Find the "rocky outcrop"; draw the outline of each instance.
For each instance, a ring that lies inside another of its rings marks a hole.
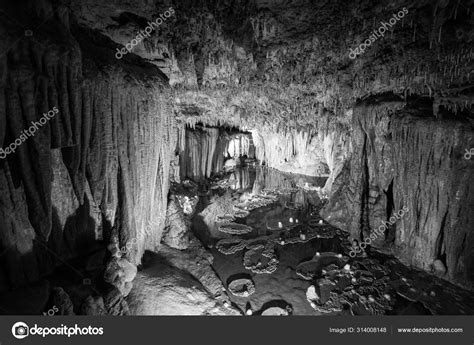
[[[104,305],[108,316],[109,315],[116,316],[129,315],[130,311],[128,305],[128,304],[119,290],[115,288],[113,288],[106,293],[104,297]]]
[[[157,257],[148,262],[146,268],[138,273],[137,277],[134,282],[134,286],[127,299],[132,315],[236,315],[237,313],[218,302],[214,298],[197,279],[184,270],[170,265],[168,262]]]
[[[214,257],[210,252],[206,250],[198,239],[191,234],[188,248],[184,250],[178,250],[165,245],[161,247],[159,255],[165,259],[168,263],[177,268],[188,272],[203,285],[206,290],[219,301],[224,303],[229,302],[225,289],[221,280],[217,275],[213,267]]]
[[[80,313],[81,315],[94,316],[102,316],[106,315],[106,311],[103,298],[101,296],[95,297],[90,296],[86,298],[81,307]]]
[[[74,311],[73,304],[69,296],[64,290],[64,289],[60,287],[56,287],[52,289],[52,295],[51,297],[53,305],[57,308],[57,315],[75,315]]]
[[[132,282],[137,274],[137,267],[129,262],[124,258],[112,258],[109,262],[106,268],[104,275],[104,280],[118,289],[125,298],[129,293],[133,286]]]
[[[186,249],[189,245],[189,241],[190,221],[185,215],[178,201],[174,197],[168,202],[168,206],[166,216],[166,225],[164,230],[163,239],[164,243],[172,248],[179,249]]]
[[[474,191],[471,177],[474,172],[472,162],[462,157],[467,147],[471,147],[474,139],[474,129],[468,121],[463,121],[463,115],[453,118],[437,119],[432,112],[431,102],[420,100],[380,99],[360,103],[354,110],[352,141],[353,153],[336,180],[337,189],[322,214],[327,220],[350,232],[353,238],[364,240],[376,234],[372,246],[383,247],[399,257],[406,263],[431,271],[433,263],[439,268],[441,261],[447,270],[444,278],[470,288],[474,288],[473,264],[474,235],[471,229],[473,220]],[[398,212],[405,209],[403,217]],[[445,118],[451,115],[445,110]],[[382,231],[375,232],[380,226]]]

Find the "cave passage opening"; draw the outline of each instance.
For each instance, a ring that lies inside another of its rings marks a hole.
[[[208,126],[201,123],[192,126],[186,125],[181,135],[180,141],[179,160],[180,174],[181,180],[190,179],[196,182],[200,183],[211,177],[216,176],[237,167],[256,164],[255,149],[251,132],[228,126]]]

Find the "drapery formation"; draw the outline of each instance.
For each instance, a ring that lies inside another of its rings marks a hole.
[[[470,127],[451,120],[440,121],[431,115],[431,109],[416,108],[398,99],[378,99],[377,102],[358,104],[354,111],[352,139],[352,153],[334,182],[334,194],[322,215],[332,223],[350,232],[352,237],[360,240],[367,238],[380,226],[405,207],[409,210],[384,232],[378,234],[372,244],[389,250],[406,263],[430,271],[435,260],[440,260],[447,267],[447,279],[470,288],[474,287],[473,264],[474,236],[468,225],[473,223],[474,191],[472,184],[474,166],[463,157],[466,147],[470,147],[474,134]]]
[[[233,158],[238,159],[245,156],[253,159],[255,150],[251,138],[248,134],[240,133],[230,133],[220,128],[195,127],[195,129],[190,128],[186,128],[180,132],[180,139],[183,143],[180,148],[180,170],[181,178],[189,177],[199,180],[210,176],[214,173],[222,172],[226,158]]]
[[[0,274],[0,289],[21,285],[38,279],[68,258],[86,254],[97,249],[100,240],[108,241],[111,235],[118,237],[121,247],[130,242],[136,243],[126,255],[133,263],[138,263],[145,248],[153,249],[159,245],[166,210],[171,152],[168,147],[176,146],[176,132],[166,93],[166,77],[155,67],[147,64],[138,66],[125,59],[119,62],[113,56],[114,45],[109,41],[86,29],[72,25],[66,20],[48,22],[49,30],[38,29],[32,38],[25,37],[0,58],[0,67],[3,72],[0,82],[0,144],[5,148],[46,113],[54,108],[58,110],[57,114],[19,145],[15,151],[0,161],[0,252],[2,256]],[[66,33],[60,42],[49,36],[53,29]]]

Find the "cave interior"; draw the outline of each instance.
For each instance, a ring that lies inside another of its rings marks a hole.
[[[311,0],[19,0],[1,2],[0,11],[0,315],[474,315],[474,0],[379,0],[375,1]]]

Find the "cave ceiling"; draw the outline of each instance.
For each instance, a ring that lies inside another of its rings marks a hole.
[[[412,95],[430,97],[436,106],[443,105],[457,114],[472,106],[474,97],[473,78],[474,0],[402,1],[352,1],[338,0],[316,1],[305,0],[267,1],[254,0],[238,1],[180,1],[176,3],[150,0],[132,1],[117,0],[98,3],[94,0],[64,1],[64,8],[71,12],[78,22],[108,37],[121,48],[128,43],[153,20],[172,7],[174,14],[122,58],[132,59],[137,55],[158,67],[168,78],[174,100],[177,118],[189,123],[204,122],[211,124],[225,123],[249,128],[264,125],[276,128],[317,128],[322,120],[336,126],[346,126],[351,117],[351,109],[358,100],[380,94],[391,93],[404,99]],[[350,59],[350,52],[362,43],[399,11],[405,11],[396,23],[379,37],[355,59]]]

